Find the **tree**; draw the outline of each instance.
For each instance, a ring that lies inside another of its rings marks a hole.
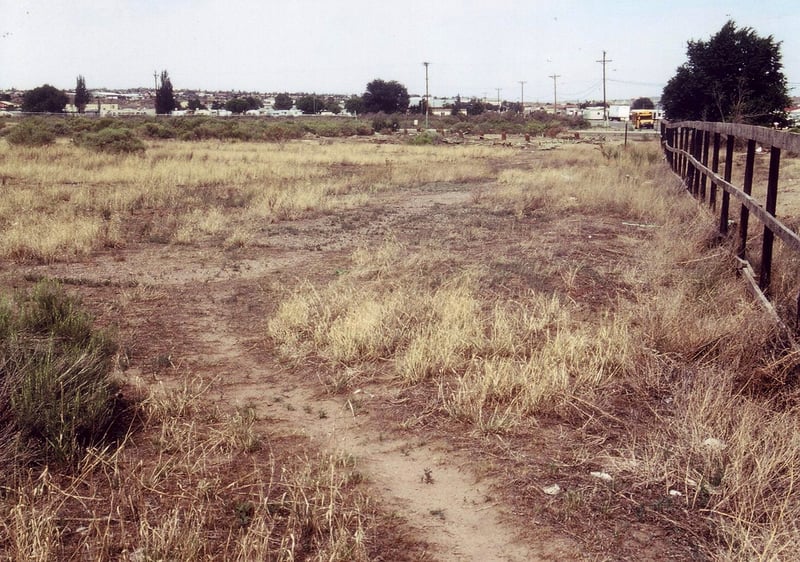
[[[84,113],[86,106],[92,97],[89,91],[87,90],[84,77],[82,75],[78,75],[77,79],[74,100],[74,104],[80,114]]]
[[[307,95],[297,99],[295,106],[304,114],[317,114],[325,109],[326,102],[323,98],[316,95]]]
[[[451,108],[451,115],[456,116],[460,114],[461,110],[465,108],[465,106],[462,101],[460,95],[461,94],[457,95],[453,104]]]
[[[258,109],[264,106],[261,100],[257,99],[252,96],[248,96],[245,98],[232,98],[225,102],[225,108],[232,113],[244,113],[253,109]]]
[[[647,97],[641,97],[634,100],[631,105],[631,110],[642,109],[654,109],[655,105],[651,99]]]
[[[364,104],[363,97],[359,96],[353,95],[345,101],[344,107],[347,112],[353,115],[358,115],[364,113]]]
[[[775,121],[783,122],[785,118],[785,109],[790,103],[787,91],[787,82],[782,70],[780,43],[775,41],[772,36],[759,37],[752,28],[737,29],[734,21],[730,20],[719,31],[707,41],[689,41],[687,48],[687,62],[680,66],[664,88],[662,99],[667,118],[675,120],[697,120],[731,122],[771,125]]]
[[[326,99],[325,106],[325,111],[338,115],[342,111],[342,107],[336,99],[331,96]]]
[[[163,70],[160,77],[161,84],[156,92],[155,107],[157,114],[168,114],[175,110],[177,105],[173,92],[173,86],[166,70]]]
[[[466,105],[467,114],[471,116],[479,115],[483,113],[486,109],[485,104],[477,98],[472,98]]]
[[[208,107],[200,101],[199,98],[196,97],[189,100],[187,106],[188,109],[193,111],[200,110],[204,110]]]
[[[276,95],[273,105],[274,110],[288,110],[292,108],[294,104],[294,100],[286,93]]]
[[[61,113],[68,102],[68,96],[62,91],[48,84],[44,84],[25,93],[23,97],[22,108],[22,112],[43,113]]]
[[[394,80],[387,82],[381,79],[376,79],[367,84],[366,92],[362,96],[366,112],[371,113],[376,113],[380,112],[391,113],[405,112],[409,104],[409,95],[405,86]]]

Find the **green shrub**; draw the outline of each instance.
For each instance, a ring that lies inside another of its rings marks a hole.
[[[124,128],[104,128],[96,132],[87,132],[81,133],[73,139],[76,145],[102,152],[117,154],[132,154],[143,153],[145,150],[145,146],[142,140],[138,138],[132,130]]]
[[[10,144],[21,146],[30,146],[34,147],[50,145],[55,142],[56,135],[46,121],[42,119],[33,118],[22,121],[14,126],[6,133],[5,137]]]
[[[106,333],[93,330],[91,316],[82,311],[77,300],[67,295],[58,283],[42,281],[30,293],[0,301],[0,408],[6,415],[0,415],[0,435],[15,434],[18,448],[42,461],[71,462],[78,460],[87,446],[102,441],[107,435],[115,416],[117,388],[111,378],[116,346]]]
[[[372,127],[375,132],[383,132],[387,133],[393,131],[397,131],[400,127],[399,118],[397,115],[393,114],[388,115],[383,113],[378,113],[373,116],[372,121]]]
[[[143,130],[145,135],[150,138],[167,139],[175,138],[177,135],[176,131],[172,128],[162,124],[153,122],[148,122],[144,124]]]
[[[262,140],[276,142],[281,142],[300,138],[303,136],[304,132],[303,128],[297,124],[288,122],[280,122],[276,123],[268,123],[262,131],[260,136]]]
[[[442,141],[438,134],[427,131],[414,135],[407,140],[407,144],[418,146],[422,146],[438,144]]]

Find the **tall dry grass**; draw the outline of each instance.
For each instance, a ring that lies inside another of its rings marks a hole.
[[[282,144],[160,141],[152,141],[144,155],[115,155],[91,152],[63,142],[40,148],[12,147],[0,139],[0,175],[5,183],[0,194],[0,256],[45,261],[85,256],[100,247],[124,244],[125,225],[130,222],[132,213],[167,208],[172,216],[160,226],[169,230],[158,235],[160,240],[184,244],[214,236],[247,241],[264,223],[298,218],[308,213],[325,212],[361,205],[375,193],[441,181],[474,181],[490,177],[488,158],[494,154],[490,149],[478,147],[455,147],[447,151],[404,145],[379,145],[330,141],[301,141]]]
[[[288,289],[286,299],[268,323],[268,336],[286,356],[312,358],[327,364],[334,389],[346,384],[348,375],[387,377],[401,385],[428,384],[435,392],[440,413],[485,431],[505,432],[551,411],[565,415],[576,410],[604,413],[621,422],[614,404],[633,398],[642,415],[627,427],[617,450],[607,455],[605,468],[635,487],[660,489],[665,502],[677,502],[697,518],[681,523],[699,539],[698,547],[715,560],[790,560],[799,545],[800,507],[794,466],[800,466],[797,403],[791,377],[798,364],[797,353],[787,353],[775,328],[735,278],[731,247],[714,237],[714,218],[689,198],[664,166],[656,145],[633,148],[580,146],[499,174],[495,187],[482,190],[469,204],[517,220],[546,213],[609,216],[649,229],[619,273],[628,289],[589,315],[568,297],[568,286],[581,276],[580,263],[548,264],[543,272],[566,287],[562,294],[532,290],[523,298],[478,292],[487,264],[473,262],[467,270],[451,276],[452,257],[427,247],[408,246],[396,241],[355,253],[349,273],[320,288],[309,284]]]

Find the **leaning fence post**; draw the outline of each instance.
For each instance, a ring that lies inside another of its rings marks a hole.
[[[684,149],[686,150],[686,188],[692,195],[696,195],[694,190],[695,168],[690,159],[690,156],[693,156],[695,144],[695,140],[697,133],[697,129],[689,129],[687,132],[686,145]]]
[[[765,209],[770,215],[774,217],[776,212],[779,172],[781,151],[779,147],[771,147],[768,182]],[[765,224],[764,229],[762,247],[762,255],[759,285],[762,291],[766,293],[769,287],[771,280],[771,270],[773,247],[774,235],[771,229]]]
[[[703,131],[702,136],[701,162],[703,166],[708,167],[710,136],[710,131]],[[707,175],[704,170],[701,174],[700,194],[703,201],[706,199]]]

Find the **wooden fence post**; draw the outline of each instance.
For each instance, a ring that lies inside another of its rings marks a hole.
[[[770,158],[768,182],[765,209],[770,215],[775,216],[776,211],[781,149],[773,146],[771,149]],[[774,234],[770,228],[765,223],[762,244],[762,256],[760,272],[759,286],[762,291],[766,293],[771,282],[771,269],[773,248]]]
[[[686,146],[683,148],[687,151],[686,166],[686,172],[685,176],[687,189],[692,195],[696,195],[694,190],[695,176],[695,168],[688,156],[694,156],[695,148],[695,138],[697,131],[694,129],[687,129]]]
[[[714,135],[713,147],[712,166],[712,171],[716,174],[719,170],[719,157],[721,134],[717,132]],[[713,210],[716,210],[716,203],[717,185],[713,181],[710,187],[709,204]]]
[[[704,166],[708,167],[710,136],[710,132],[706,131],[702,131],[701,161]],[[703,173],[701,178],[700,191],[701,198],[705,201],[706,197],[707,177],[705,173]]]
[[[720,218],[719,231],[723,236],[727,236],[728,232],[729,207],[730,199],[730,195],[727,190],[723,190],[720,214]],[[728,134],[726,140],[726,155],[723,179],[727,182],[731,182],[732,172],[732,166],[735,138],[732,134]]]
[[[702,140],[704,132],[698,129],[694,129],[693,134],[692,155],[695,160],[701,162]],[[702,174],[700,168],[693,165],[693,170],[694,168],[692,190],[695,197],[700,197],[700,190],[701,176]]]
[[[748,139],[747,148],[743,188],[744,194],[751,195],[753,182],[756,141],[752,139]],[[748,233],[749,211],[743,204],[740,210],[740,230],[739,245],[737,255],[742,260],[746,259],[746,246]]]

